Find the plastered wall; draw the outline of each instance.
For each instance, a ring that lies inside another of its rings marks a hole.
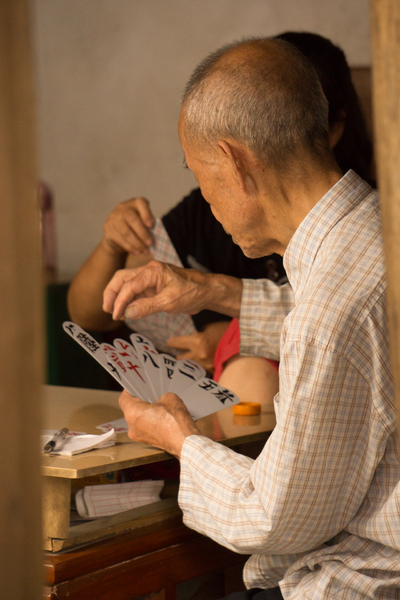
[[[41,177],[53,190],[56,213],[59,275],[62,280],[70,278],[100,239],[103,221],[118,201],[137,195],[150,198],[155,215],[161,216],[195,185],[192,175],[181,167],[182,155],[177,134],[177,124],[182,90],[194,67],[208,53],[223,43],[249,35],[273,35],[289,29],[314,31],[328,37],[343,48],[352,67],[370,65],[369,0],[209,0],[33,0],[34,40],[36,57],[40,168]]]

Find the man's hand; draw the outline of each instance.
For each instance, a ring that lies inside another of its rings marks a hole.
[[[190,435],[202,435],[199,431],[182,400],[175,394],[169,393],[165,394],[153,405],[135,397],[124,391],[119,398],[119,403],[129,427],[128,436],[134,441],[149,444],[180,458],[182,446],[186,438]]]
[[[176,357],[179,359],[190,359],[195,361],[204,367],[208,373],[212,373],[214,368],[213,363],[216,349],[221,338],[229,325],[230,321],[221,321],[208,324],[203,331],[186,336],[180,336],[168,339],[168,345],[172,348],[184,351]]]
[[[148,252],[153,240],[149,229],[154,226],[155,219],[150,209],[148,200],[142,197],[137,197],[118,204],[105,221],[103,229],[104,233],[102,243],[105,247],[116,253],[144,254]]]
[[[184,269],[163,263],[152,261],[147,266],[135,269],[125,269],[117,271],[105,289],[103,299],[103,310],[113,315],[116,320],[125,318],[138,319],[158,312],[195,314],[205,308],[232,316],[239,316],[242,288],[241,280],[227,276],[202,273],[192,269]]]

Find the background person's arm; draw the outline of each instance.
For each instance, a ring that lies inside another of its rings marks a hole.
[[[85,329],[93,331],[110,331],[118,327],[118,321],[113,320],[111,315],[105,312],[102,307],[104,289],[117,270],[123,268],[127,259],[126,254],[119,254],[111,252],[104,244],[100,243],[80,269],[72,281],[68,291],[68,310],[71,320],[78,324]],[[151,260],[152,256],[148,253],[141,255],[128,255],[129,263],[138,267],[145,264]]]
[[[82,327],[94,331],[108,331],[116,328],[119,324],[113,320],[110,315],[104,312],[102,306],[104,289],[117,270],[122,268],[127,264],[132,267],[139,267],[150,261],[152,257],[148,249],[152,242],[152,237],[149,229],[155,223],[146,198],[134,198],[117,205],[105,222],[103,238],[100,243],[81,267],[71,283],[67,299],[70,318]]]

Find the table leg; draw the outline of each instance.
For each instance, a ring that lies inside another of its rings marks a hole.
[[[71,490],[71,480],[63,478],[45,476],[43,486],[43,532],[45,540],[48,538],[57,538],[66,539],[69,534],[70,512]]]

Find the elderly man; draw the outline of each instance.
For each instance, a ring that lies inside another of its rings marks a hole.
[[[285,298],[268,283],[182,270],[154,262],[142,269],[118,271],[104,292],[104,309],[117,317],[135,318],[159,311],[195,313],[205,307],[240,318],[242,352],[262,355],[275,344],[270,337],[287,312],[280,334],[280,390],[274,401],[278,424],[257,460],[251,460],[202,436],[178,396],[168,393],[152,406],[123,392],[120,399],[132,439],[153,444],[181,458],[179,501],[186,524],[237,552],[253,554],[245,566],[246,598],[335,599],[400,598],[400,469],[385,306],[385,276],[377,194],[352,171],[342,176],[328,146],[326,101],[311,66],[293,48],[277,40],[253,39],[223,47],[198,66],[186,88],[178,130],[187,165],[194,173],[215,216],[249,258],[278,252],[284,256],[284,264],[296,299],[294,309],[285,308]]]

